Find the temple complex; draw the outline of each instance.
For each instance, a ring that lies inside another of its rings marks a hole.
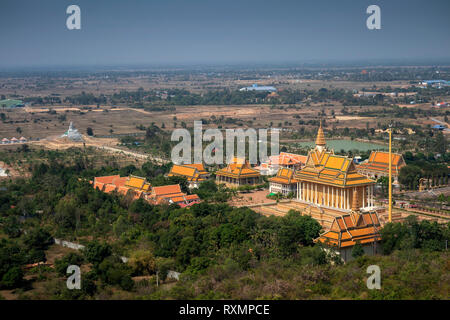
[[[252,210],[267,216],[283,216],[293,209],[304,215],[312,216],[322,227],[322,233],[315,241],[320,242],[337,252],[344,261],[352,260],[351,252],[355,244],[360,243],[367,254],[377,254],[380,250],[376,243],[381,239],[379,232],[381,225],[379,215],[386,208],[376,207],[374,199],[374,186],[376,182],[358,173],[352,158],[336,155],[333,150],[327,150],[322,124],[320,126],[316,140],[316,145],[308,154],[305,166],[293,174],[280,169],[276,177],[270,179],[270,183],[282,183],[286,186],[295,180],[296,196],[295,200],[281,200],[275,203],[253,206]]]
[[[234,188],[238,187],[242,185],[256,185],[260,183],[261,179],[259,171],[252,168],[248,161],[248,160],[235,157],[227,167],[221,169],[216,172],[216,182],[220,184],[225,184],[227,187]]]

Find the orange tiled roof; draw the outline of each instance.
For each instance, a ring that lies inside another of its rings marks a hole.
[[[94,180],[94,188],[98,187],[101,190],[108,193],[115,191],[123,195],[127,194],[129,190],[134,190],[133,197],[136,198],[140,198],[143,192],[148,192],[150,188],[150,184],[143,178],[133,176],[129,177],[121,177],[118,175],[111,175],[113,176],[95,177]]]
[[[109,193],[114,191],[118,188],[116,186],[111,184],[106,184],[108,185],[105,185],[104,191],[105,193]]]
[[[274,182],[284,184],[294,184],[298,182],[299,181],[294,178],[294,171],[293,169],[285,168],[280,168],[278,171],[276,176],[272,178],[269,179],[270,182]]]
[[[177,203],[183,207],[188,206],[193,202],[200,202],[200,198],[196,194],[188,195],[182,192],[181,191],[180,185],[171,185],[167,186],[154,187],[151,197],[151,201],[157,204],[160,204],[169,202]]]
[[[108,176],[96,177],[94,179],[94,183],[96,182],[100,182],[104,184],[109,184],[113,183],[113,180],[121,177],[118,175],[110,175],[112,176]]]
[[[103,191],[103,189],[105,184],[101,182],[95,181],[93,187],[94,185],[94,189],[97,188],[101,191]]]
[[[203,164],[190,164],[178,165],[174,164],[171,169],[168,175],[169,176],[181,176],[186,177],[188,181],[203,181],[206,179],[203,177],[209,173],[204,169]]]
[[[176,203],[181,202],[189,201],[200,200],[200,198],[195,194],[189,195],[185,195],[183,194],[182,196],[178,196],[170,197],[171,200]]]
[[[282,152],[277,156],[271,156],[269,159],[270,164],[283,166],[298,165],[306,164],[307,156],[289,153],[283,152]]]
[[[375,241],[380,241],[381,237],[379,232],[380,224],[377,213],[373,212],[356,213],[352,213],[336,217],[335,217],[330,229],[331,230],[325,232],[316,240],[339,248],[343,248],[353,246],[358,242],[362,244],[371,243]]]
[[[115,179],[114,179],[112,183],[113,184],[117,186],[118,187],[124,187],[128,179],[128,177],[119,177]]]
[[[159,186],[153,187],[152,192],[153,195],[158,196],[169,195],[171,194],[182,193],[181,188],[179,184],[175,184],[177,185],[173,185]]]
[[[389,153],[381,151],[372,151],[370,156],[366,163],[362,163],[358,166],[358,170],[366,170],[387,173],[389,172]],[[394,174],[398,175],[401,168],[406,165],[403,158],[401,154],[392,153],[391,160],[392,158],[392,167]]]
[[[248,161],[244,159],[240,159],[235,157],[230,164],[228,164],[226,168],[221,169],[216,172],[216,175],[222,176],[226,176],[236,178],[255,177],[259,177],[260,175],[259,171],[256,170],[252,168]]]
[[[201,163],[194,163],[192,164],[187,164],[184,166],[192,167],[196,168],[200,174],[206,174],[208,173],[204,167],[205,166]]]
[[[332,151],[312,149],[309,153],[305,167],[301,170],[296,172],[295,179],[302,181],[306,181],[320,183],[327,185],[331,185],[343,187],[372,184],[376,182],[358,173],[352,159],[344,156],[335,155]]]

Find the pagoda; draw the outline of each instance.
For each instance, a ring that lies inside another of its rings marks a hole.
[[[317,206],[336,209],[344,212],[359,211],[362,209],[370,209],[374,207],[374,196],[373,196],[375,181],[357,172],[353,159],[345,156],[335,155],[333,150],[327,150],[323,129],[321,122],[317,135],[315,148],[309,151],[305,166],[303,169],[296,172],[295,177],[297,181],[297,200],[303,202]]]

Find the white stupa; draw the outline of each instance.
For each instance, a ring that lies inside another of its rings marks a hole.
[[[73,127],[73,122],[70,122],[69,129],[60,137],[66,137],[69,139],[73,141],[83,141],[83,137],[82,136],[78,131],[78,130]]]
[[[6,170],[0,167],[0,177],[6,177],[9,175],[6,174]]]

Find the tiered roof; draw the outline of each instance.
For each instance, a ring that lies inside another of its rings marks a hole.
[[[307,160],[307,156],[289,153],[283,152],[282,152],[277,156],[271,156],[270,159],[270,163],[274,165],[279,164],[277,165],[283,166],[300,165],[305,164]]]
[[[196,194],[188,195],[182,192],[179,184],[175,184],[177,185],[172,185],[153,187],[151,197],[154,203],[159,204],[166,202],[171,202],[179,204],[181,207],[185,207],[200,202],[200,198]]]
[[[203,181],[205,180],[204,176],[209,174],[208,173],[203,166],[203,164],[199,163],[201,164],[190,164],[178,165],[174,164],[169,173],[168,176],[181,176],[185,177],[189,181]]]
[[[325,150],[321,151],[316,149],[309,152],[308,159],[305,167],[296,173],[295,177],[297,180],[313,182],[342,187],[374,184],[374,181],[358,173],[352,159],[344,156],[335,155],[332,151]]]
[[[294,171],[293,169],[285,168],[280,168],[277,173],[278,174],[274,177],[269,179],[270,182],[272,182],[284,184],[294,184],[298,182],[299,181],[295,179],[294,175]]]
[[[379,232],[380,224],[377,213],[375,212],[369,212],[359,213],[354,212],[340,216],[335,217],[329,231],[324,232],[316,241],[319,241],[335,247],[342,248],[353,246],[357,243],[364,244],[370,243],[381,240],[381,236]]]
[[[131,191],[134,199],[139,199],[142,195],[150,190],[150,184],[143,178],[135,176],[125,177],[121,177],[118,175],[110,175],[112,176],[95,177],[93,184],[94,188],[97,188],[101,191],[108,193],[115,191],[123,195],[127,195]]]
[[[370,156],[367,162],[363,163],[358,166],[358,170],[366,170],[375,171],[386,174],[389,172],[389,153],[381,151],[372,151]],[[392,170],[395,175],[398,175],[401,168],[406,165],[404,160],[401,154],[392,153],[391,157],[392,163]]]
[[[305,167],[301,170],[296,172],[295,177],[298,180],[319,183],[327,185],[342,187],[366,185],[375,183],[376,182],[358,173],[355,166],[352,158],[344,156],[335,155],[333,150],[330,151],[325,147],[326,143],[324,137],[324,133],[321,124],[320,126],[316,141],[316,147],[309,152]]]
[[[217,171],[215,175],[225,176],[239,179],[240,178],[255,177],[259,177],[260,175],[259,171],[253,169],[249,163],[247,159],[237,158],[235,157],[230,164],[226,167]]]

